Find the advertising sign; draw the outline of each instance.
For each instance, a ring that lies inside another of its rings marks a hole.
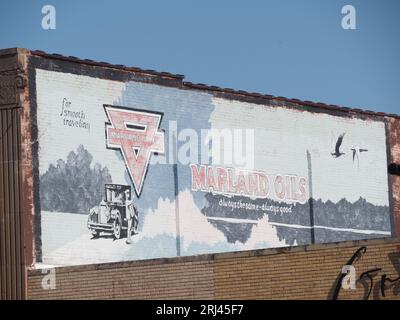
[[[341,241],[391,236],[387,167],[385,122],[301,110],[283,106],[263,105],[216,97],[206,91],[183,89],[146,83],[114,81],[83,75],[36,69],[37,120],[39,149],[38,154],[40,189],[40,218],[42,263],[54,265],[70,265],[190,255]]]

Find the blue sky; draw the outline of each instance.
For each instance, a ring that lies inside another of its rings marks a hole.
[[[0,48],[18,46],[113,63],[184,74],[187,81],[263,93],[399,114],[400,88],[400,0],[265,0],[261,1],[209,0],[196,1],[184,0],[145,1],[101,0],[70,1],[48,0],[2,0],[0,7]],[[344,30],[341,26],[341,7],[349,3],[356,8],[357,30]],[[41,9],[46,3],[56,7],[57,30],[43,30],[41,26],[42,15]]]

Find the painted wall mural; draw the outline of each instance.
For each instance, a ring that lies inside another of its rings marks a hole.
[[[134,82],[127,83],[80,75],[36,69],[37,111],[39,154],[41,241],[42,263],[49,265],[73,265],[254,249],[391,236],[385,122],[301,111],[288,108],[255,104],[219,98],[205,92]]]

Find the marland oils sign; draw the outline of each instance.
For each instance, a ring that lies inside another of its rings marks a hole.
[[[108,80],[90,76],[40,69],[36,71],[36,90],[38,141],[39,206],[36,213],[41,232],[36,235],[39,239],[42,262],[53,265],[71,265],[222,252],[383,237],[391,236],[385,122],[297,110],[283,106],[279,107],[218,98],[205,91],[184,89],[145,83]]]

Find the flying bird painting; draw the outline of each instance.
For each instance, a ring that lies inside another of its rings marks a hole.
[[[353,146],[355,147],[351,148],[353,155],[353,164],[356,158],[357,158],[358,167],[360,164],[360,155],[362,152],[366,152],[369,150],[367,149],[363,149],[357,146]]]
[[[332,152],[331,155],[335,158],[337,158],[343,155],[345,155],[346,154],[342,152],[341,153],[340,148],[342,144],[345,133],[342,133],[338,138],[335,147],[335,152]]]

